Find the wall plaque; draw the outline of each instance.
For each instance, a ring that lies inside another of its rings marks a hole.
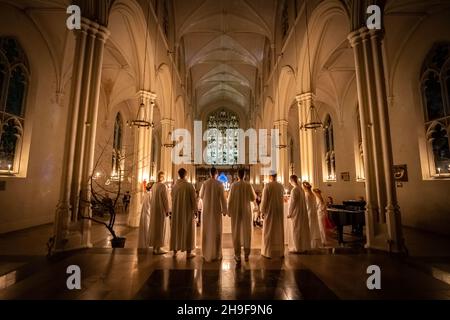
[[[408,180],[408,178],[407,165],[394,165],[394,176],[396,181],[407,182]]]

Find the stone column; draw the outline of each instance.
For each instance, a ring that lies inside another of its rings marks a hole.
[[[132,195],[128,220],[128,225],[131,227],[138,227],[139,225],[143,194],[144,190],[144,179],[147,183],[151,175],[150,168],[151,162],[152,136],[153,128],[151,127],[135,127],[135,137],[133,177],[133,186]],[[139,100],[145,107],[140,109],[139,119],[143,118],[152,123],[153,119],[153,112],[156,96],[154,93],[142,90],[138,94]]]
[[[143,172],[143,177],[148,183],[152,174],[151,169],[152,149],[153,127],[151,126],[147,128],[147,132],[145,132],[144,137]],[[139,92],[140,100],[144,103],[145,107],[145,118],[153,125],[153,119],[154,107],[157,95],[151,92],[143,90]]]
[[[365,27],[351,33],[348,38],[354,50],[359,109],[361,122],[365,168],[366,199],[367,203],[366,212],[367,247],[397,252],[405,250],[404,242],[402,237],[400,213],[397,202],[395,183],[393,176],[393,161],[388,112],[388,108],[382,52],[382,32],[375,30],[369,30]]]
[[[166,175],[166,181],[171,182],[175,178],[172,171],[173,167],[172,157],[173,143],[171,136],[174,129],[174,125],[175,121],[172,119],[168,119],[166,118],[161,120],[161,140],[162,144],[161,149],[161,166],[160,170],[164,171]]]
[[[377,101],[377,107],[381,139],[382,159],[384,165],[383,172],[379,173],[384,176],[384,181],[385,185],[383,189],[386,203],[384,208],[388,231],[388,240],[389,250],[402,252],[406,250],[402,230],[401,215],[396,192],[395,180],[393,173],[393,155],[390,128],[389,111],[388,109],[389,105],[387,96],[383,61],[382,48],[383,32],[376,30],[369,30],[372,52]]]
[[[300,179],[303,181],[309,181],[314,187],[318,186],[320,179],[320,162],[318,154],[316,138],[317,140],[317,135],[315,130],[303,130],[299,130],[300,157],[301,169],[301,175]],[[313,102],[314,95],[311,93],[304,93],[297,96],[299,123],[303,124],[307,122],[310,108]]]
[[[279,130],[279,142],[276,148],[277,154],[278,152],[277,167],[278,181],[280,181],[284,186],[288,186],[289,182],[289,175],[288,152],[287,143],[288,121],[286,120],[279,120],[274,122],[274,127]]]
[[[55,241],[54,251],[59,251],[91,246],[90,241],[90,221],[81,218],[91,216],[90,207],[90,180],[93,169],[97,120],[104,46],[110,32],[105,27],[82,17],[82,29],[76,32],[76,46],[75,51],[69,114],[62,177],[61,192],[56,212],[54,237]]]

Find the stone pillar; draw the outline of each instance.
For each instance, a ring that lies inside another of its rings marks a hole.
[[[277,147],[276,145],[276,150],[278,154],[277,166],[278,181],[282,183],[284,186],[288,186],[289,182],[289,175],[288,152],[287,144],[288,136],[287,138],[288,126],[288,120],[279,120],[274,122],[274,128],[279,130],[279,141]]]
[[[382,52],[381,53],[383,32],[375,30],[369,30],[365,27],[351,33],[348,38],[354,50],[359,109],[361,122],[365,168],[366,199],[367,203],[366,212],[366,226],[367,240],[366,247],[399,252],[405,249],[401,228],[400,212],[398,206],[393,173],[393,160],[389,121],[388,108]]]
[[[303,181],[309,181],[312,186],[316,187],[319,185],[320,177],[320,161],[317,146],[317,137],[316,130],[303,130],[299,130],[299,139],[301,171],[301,175],[300,179]],[[307,122],[310,108],[313,102],[314,97],[312,93],[304,93],[297,96],[299,123],[303,124]]]
[[[143,177],[148,183],[152,174],[151,170],[152,148],[153,128],[151,125],[147,130],[144,135],[143,169]],[[145,107],[145,118],[153,125],[153,116],[155,103],[157,95],[153,93],[148,91],[143,90],[139,92],[140,100],[144,103]]]
[[[380,175],[384,175],[384,193],[386,204],[383,208],[385,212],[384,218],[386,219],[388,230],[388,238],[389,250],[403,252],[406,248],[403,236],[400,210],[397,197],[393,168],[394,165],[390,127],[389,112],[388,106],[389,106],[386,88],[382,50],[382,42],[384,34],[380,31],[376,30],[369,30],[373,61],[375,83],[377,99],[377,108],[379,119],[379,123],[381,139],[382,161],[384,165],[383,172],[380,172]]]
[[[82,28],[76,32],[76,42],[70,102],[70,109],[68,119],[61,186],[61,192],[56,211],[54,236],[55,242],[54,251],[60,251],[91,246],[90,239],[90,221],[81,218],[91,216],[90,207],[90,180],[93,169],[96,133],[101,76],[104,46],[110,32],[105,27],[82,17]]]
[[[144,190],[144,179],[147,183],[150,179],[152,140],[153,127],[134,127],[135,133],[135,137],[133,177],[133,187],[128,222],[129,227],[138,227],[139,225],[143,194]],[[139,119],[143,118],[152,123],[153,119],[153,111],[156,98],[156,95],[147,91],[141,90],[138,94],[139,100],[145,107],[139,109]]]
[[[161,120],[161,143],[162,141],[161,150],[161,165],[160,170],[164,171],[166,175],[166,181],[171,182],[174,180],[173,172],[172,152],[173,148],[172,133],[174,129],[174,125],[175,121],[172,119],[168,119],[166,118]]]

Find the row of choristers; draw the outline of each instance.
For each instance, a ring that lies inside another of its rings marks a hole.
[[[164,182],[165,177],[163,172],[158,173],[158,182],[148,189],[143,202],[139,234],[139,248],[153,247],[153,254],[163,254],[168,253],[163,248],[166,244],[167,231],[166,218],[170,216],[170,231],[169,248],[175,257],[179,251],[185,252],[188,259],[194,257],[196,216],[198,209],[195,189],[186,179],[186,170],[182,168],[178,172],[179,178],[174,185],[170,194]],[[208,262],[222,259],[222,216],[229,216],[231,220],[232,237],[236,261],[240,264],[242,246],[244,249],[244,258],[247,262],[250,254],[252,231],[252,220],[251,203],[257,199],[252,185],[244,180],[245,170],[238,170],[238,181],[233,183],[226,200],[223,184],[217,180],[217,169],[213,167],[210,171],[210,179],[204,182],[199,193],[202,204],[202,226],[201,245],[203,258]],[[313,190],[310,184],[305,182],[300,186],[297,176],[291,176],[290,181],[293,187],[289,201],[288,226],[289,239],[288,244],[290,253],[303,253],[326,244],[326,226],[324,216],[326,217],[326,205],[322,198],[319,190]],[[283,257],[285,249],[284,228],[284,186],[277,181],[277,176],[274,172],[270,177],[270,181],[264,188],[260,205],[260,209],[264,222],[262,236],[262,256],[269,258]]]

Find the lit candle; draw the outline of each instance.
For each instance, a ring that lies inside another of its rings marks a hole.
[[[441,168],[438,168],[438,175],[442,174],[441,173]]]
[[[11,171],[12,165],[10,164],[8,164],[8,168],[9,174]]]

